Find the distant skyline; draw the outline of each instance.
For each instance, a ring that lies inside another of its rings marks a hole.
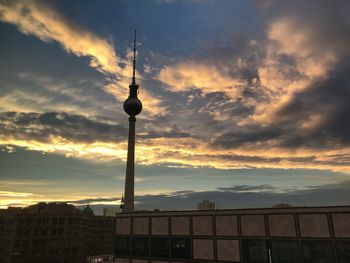
[[[128,117],[123,111],[123,101],[128,97],[128,87],[131,81],[133,30],[138,30],[137,79],[144,108],[136,123],[136,209],[195,209],[198,202],[207,199],[216,203],[219,208],[267,207],[281,202],[293,205],[347,205],[350,199],[350,12],[350,2],[345,0],[288,0],[284,1],[272,0],[200,0],[90,1],[76,0],[18,1],[0,0],[0,207],[28,205],[42,201],[60,201],[80,205],[89,203],[93,206],[118,205],[124,189]]]

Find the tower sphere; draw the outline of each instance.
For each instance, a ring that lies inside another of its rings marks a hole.
[[[127,114],[131,116],[135,116],[139,114],[142,110],[142,104],[140,100],[136,97],[129,96],[125,101],[123,105],[124,110]]]

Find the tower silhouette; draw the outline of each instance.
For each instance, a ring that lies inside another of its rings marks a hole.
[[[124,199],[123,212],[134,212],[134,172],[135,150],[135,127],[136,117],[142,110],[142,105],[141,101],[137,98],[139,86],[136,83],[135,77],[136,57],[136,29],[134,32],[133,65],[133,69],[132,82],[129,86],[129,97],[125,101],[123,106],[125,111],[129,116],[129,124],[128,145],[128,149],[126,170],[126,174],[124,195]]]

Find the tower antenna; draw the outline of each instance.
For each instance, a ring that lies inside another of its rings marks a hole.
[[[135,85],[136,83],[135,79],[135,75],[136,59],[136,28],[134,31],[134,41],[133,56],[133,69],[132,84]]]

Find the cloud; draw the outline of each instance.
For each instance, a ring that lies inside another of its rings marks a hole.
[[[266,32],[234,39],[231,34],[225,40],[225,46],[217,43],[210,49],[199,50],[198,55],[190,61],[188,57],[167,60],[166,67],[163,59],[159,70],[151,63],[152,71],[157,77],[151,81],[137,73],[137,79],[149,87],[156,82],[152,90],[168,97],[156,97],[148,90],[142,88],[140,94],[147,112],[138,118],[137,139],[138,163],[145,165],[156,164],[183,167],[213,167],[219,169],[254,168],[313,168],[349,171],[349,153],[347,116],[348,82],[346,75],[348,68],[345,62],[340,62],[340,54],[347,58],[347,34],[333,34],[332,31],[348,33],[347,13],[337,17],[338,9],[330,9],[331,17],[325,17],[324,5],[314,14],[319,18],[312,22],[305,11],[300,13],[295,10],[303,10],[303,2],[298,1],[295,5],[288,2],[291,12],[288,16],[286,7],[272,1],[271,6],[282,12],[270,12],[265,6]],[[7,119],[1,143],[5,145],[15,145],[35,150],[51,151],[84,158],[120,159],[125,160],[126,140],[121,134],[127,131],[111,119],[96,119],[94,112],[80,116],[79,106],[66,115],[59,113],[64,104],[56,110],[42,109],[42,113],[21,117],[30,119],[30,123],[18,123],[17,119]],[[57,32],[45,28],[46,19],[56,23],[66,30],[79,34],[84,32],[41,2],[2,2],[2,8],[15,15],[12,21],[25,32],[49,41],[58,41],[64,47],[65,40],[57,37]],[[115,62],[123,62],[118,77],[110,76],[108,70],[104,69],[106,80],[105,91],[121,102],[125,99],[131,75],[131,51],[127,50],[125,59],[119,58]],[[22,91],[7,94],[1,102],[22,104],[18,111],[30,111],[30,106],[37,102],[52,105],[52,99],[47,93],[37,97]],[[41,117],[48,115],[53,111],[52,121],[62,117],[65,123],[56,127],[52,124],[42,122]],[[55,14],[41,21],[38,14],[47,8]],[[65,91],[65,95],[69,96],[75,102],[79,101],[79,93]],[[48,84],[52,92],[58,93],[59,87],[54,88]],[[13,99],[26,97],[28,105],[21,100]],[[17,10],[30,9],[26,13]],[[109,117],[121,112],[112,112]],[[110,105],[106,112],[114,106]],[[23,16],[23,21],[17,20]]]
[[[30,197],[35,195],[31,193],[29,193],[17,192],[5,191],[0,191],[0,196],[3,197]]]
[[[213,66],[187,61],[170,66],[167,66],[161,69],[158,78],[162,82],[168,86],[171,91],[176,92],[185,92],[194,89],[199,89],[203,94],[216,93],[220,92],[226,94],[229,99],[236,100],[240,94],[245,83],[243,80],[233,79],[228,74]]]
[[[166,130],[162,129],[159,130],[146,126],[141,122],[137,136],[138,141],[136,146],[137,158],[137,163],[144,165],[163,165],[171,167],[210,167],[218,169],[255,168],[314,168],[332,170],[349,170],[350,162],[349,151],[345,148],[326,149],[322,151],[306,149],[305,151],[296,152],[295,150],[287,151],[281,147],[283,140],[276,141],[275,136],[269,134],[268,129],[262,137],[257,128],[256,133],[247,134],[241,131],[241,136],[229,134],[225,134],[209,142],[203,142],[201,138],[193,138],[189,133],[183,132],[176,127],[170,127]],[[88,117],[55,112],[39,113],[24,113],[8,112],[0,114],[0,144],[10,147],[16,146],[35,151],[50,152],[97,161],[109,161],[117,159],[125,161],[127,145],[126,136],[128,129],[108,118]],[[268,139],[264,148],[261,142],[263,138]]]
[[[136,206],[136,210],[151,210],[155,209],[170,210],[196,209],[198,203],[204,200],[209,200],[216,203],[216,206],[221,209],[260,208],[267,208],[280,203],[285,203],[294,206],[325,206],[348,205],[347,201],[350,197],[350,181],[343,181],[338,183],[322,185],[317,186],[313,185],[307,186],[301,189],[282,189],[267,184],[259,185],[236,185],[232,187],[220,187],[216,190],[200,191],[185,190],[179,191],[165,191],[155,194],[143,194],[135,196]],[[111,207],[118,208],[120,203],[120,197],[108,196],[102,197],[80,198],[68,200],[60,199],[60,202],[67,202],[74,205],[82,207],[89,203],[97,214],[102,214],[102,207]],[[39,201],[52,201],[42,198],[34,198],[35,196],[23,197],[19,196],[15,203],[14,199],[3,200],[0,204],[3,208],[10,204],[25,205],[29,205]]]
[[[217,191],[195,191],[184,194],[175,192],[166,194],[139,196],[135,198],[139,202],[136,206],[137,209],[153,209],[157,208],[166,210],[187,209],[196,209],[198,203],[204,200],[209,200],[215,202],[217,207],[222,208],[229,209],[248,208],[271,207],[276,204],[285,203],[294,206],[347,205],[347,200],[350,196],[349,192],[350,184],[348,180],[339,184],[334,184],[310,187],[303,189],[296,189],[285,192],[278,192],[277,188],[266,191],[244,191],[239,190],[254,188],[254,186],[235,186],[239,191],[230,191],[225,189]]]
[[[33,35],[46,42],[56,41],[68,52],[76,55],[90,58],[90,66],[91,66],[105,73],[112,74],[116,74],[120,72],[118,65],[118,60],[113,47],[108,41],[84,29],[72,24],[42,1],[10,1],[4,0],[0,2],[0,20],[4,22],[16,25],[21,32],[28,35]]]
[[[340,2],[334,5],[328,1],[298,1],[288,2],[270,1],[269,5],[264,6],[262,15],[266,21],[265,38],[233,40],[229,37],[232,44],[218,45],[202,50],[201,55],[190,61],[186,58],[162,68],[159,73],[158,79],[172,91],[184,93],[188,101],[188,111],[193,111],[193,116],[187,113],[186,118],[191,118],[200,128],[203,121],[211,131],[190,129],[193,134],[202,134],[211,138],[209,143],[212,147],[211,160],[218,158],[227,165],[222,149],[226,149],[232,156],[238,158],[242,163],[245,155],[247,165],[251,161],[256,165],[261,161],[269,166],[271,161],[276,165],[326,165],[331,163],[348,166],[349,148],[348,139],[349,129],[345,116],[350,114],[346,101],[348,101],[349,80],[345,73],[349,68],[345,62],[350,56],[350,50],[348,46],[350,32],[349,15],[344,11],[349,4]],[[221,101],[210,105],[209,95],[223,94]],[[317,19],[310,19],[310,11]],[[201,106],[204,102],[209,106]],[[209,148],[201,144],[206,149],[203,153]]]
[[[296,93],[302,92],[310,88],[314,83],[327,79],[342,57],[349,56],[350,50],[348,46],[350,29],[349,22],[349,15],[344,10],[350,7],[349,3],[342,1],[335,4],[329,0],[321,1],[301,1],[288,2],[270,1],[270,5],[262,12],[268,22],[267,37],[267,51],[265,61],[258,69],[260,82],[267,92],[269,100],[268,101],[269,107],[263,104],[257,105],[255,114],[251,119],[266,123],[273,122],[278,118],[274,114],[291,101]],[[313,19],[308,15],[313,12]]]
[[[258,192],[265,191],[271,191],[277,189],[277,188],[267,184],[264,184],[260,185],[237,185],[230,187],[222,187],[216,188],[221,191],[238,192],[255,192],[260,191]]]
[[[89,119],[87,117],[76,115],[70,115],[66,113],[50,112],[41,114],[37,113],[25,113],[7,112],[0,114],[1,134],[4,137],[19,138],[23,140],[35,140],[43,142],[49,142],[52,137],[60,137],[66,140],[87,143],[92,143],[98,141],[103,142],[119,142],[126,139],[127,129],[123,126],[118,124]]]

